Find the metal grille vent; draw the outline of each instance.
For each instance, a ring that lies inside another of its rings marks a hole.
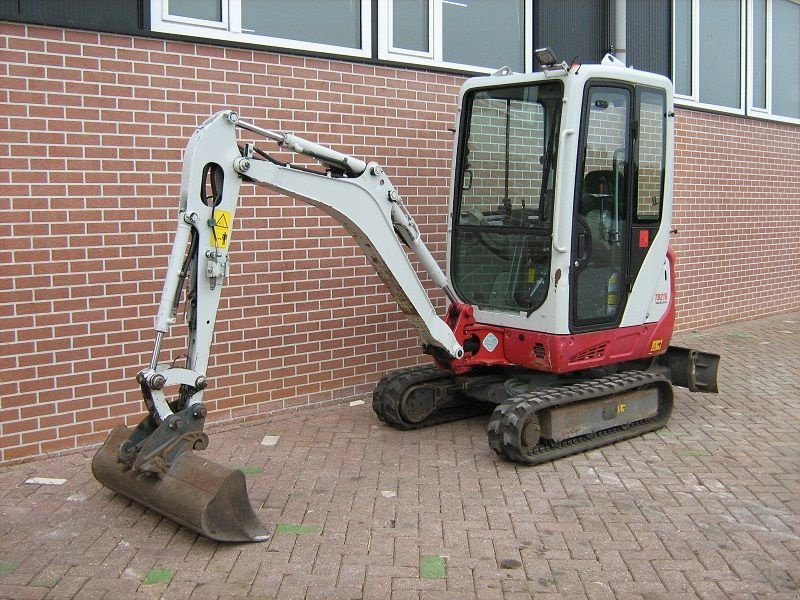
[[[602,358],[605,354],[607,347],[607,343],[602,343],[586,349],[570,358],[569,363],[576,363],[588,361]]]

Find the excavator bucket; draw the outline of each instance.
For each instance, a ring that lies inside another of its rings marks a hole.
[[[122,448],[136,437],[137,430],[121,425],[112,431],[104,444],[96,454],[92,463],[93,474],[100,483],[112,490],[141,504],[210,539],[226,542],[269,541],[270,536],[253,511],[247,494],[245,476],[241,471],[227,468],[184,449],[171,458],[168,465],[161,461],[163,472],[146,472],[153,469],[138,469],[120,459]]]

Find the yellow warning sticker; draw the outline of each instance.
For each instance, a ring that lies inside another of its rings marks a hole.
[[[220,248],[227,248],[229,243],[232,226],[232,220],[231,213],[227,211],[219,209],[215,209],[213,214],[214,218],[208,222],[212,229],[212,238],[211,242],[213,247]]]
[[[662,348],[663,342],[662,338],[657,340],[653,340],[651,344],[651,352],[656,352],[661,350]]]

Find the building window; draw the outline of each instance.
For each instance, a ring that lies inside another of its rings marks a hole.
[[[744,0],[675,0],[673,17],[674,29],[674,55],[673,68],[675,91],[678,101],[684,100],[701,105],[721,108],[734,112],[744,112],[744,100],[743,85],[745,72],[744,17]]]
[[[324,10],[320,10],[320,3],[314,0],[152,0],[152,31],[277,47],[322,52],[348,56],[365,57],[371,55],[371,0],[325,0]]]
[[[390,0],[379,3],[379,59],[425,65],[444,66],[471,71],[492,72],[506,65],[516,72],[531,71],[526,51],[532,44],[531,8],[532,0],[494,0],[490,2],[471,0]],[[475,35],[483,31],[486,35]]]
[[[750,62],[752,74],[749,89],[749,108],[753,114],[761,114],[793,120],[800,120],[800,70],[797,66],[800,61],[800,2],[791,0],[750,0],[750,12],[752,16],[749,33],[750,37]]]
[[[376,4],[378,12],[378,56],[380,60],[477,72],[493,72],[506,65],[516,72],[532,71],[528,49],[532,47],[532,0],[382,0]],[[367,58],[372,56],[373,0],[196,0],[151,0],[151,29],[156,32],[337,55]]]
[[[673,79],[675,87],[676,103],[791,122],[800,122],[800,35],[800,0],[673,0]]]

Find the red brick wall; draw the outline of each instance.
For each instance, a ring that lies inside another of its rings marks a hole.
[[[728,321],[750,319],[760,315],[800,309],[800,126],[678,109],[676,123],[676,164],[674,224],[679,232],[673,239],[678,257],[678,327],[685,329]]]
[[[0,27],[0,170],[4,285],[0,291],[0,463],[84,446],[103,440],[111,426],[138,421],[143,409],[134,377],[152,353],[152,326],[176,214],[182,150],[194,127],[221,108],[237,108],[244,118],[270,128],[292,130],[340,150],[382,163],[416,218],[437,259],[444,265],[446,211],[455,99],[462,78],[443,74],[176,42],[2,23]],[[223,298],[206,394],[214,422],[367,394],[383,371],[420,361],[417,338],[358,249],[331,219],[302,204],[245,186],[231,248],[234,265]],[[681,253],[681,322],[684,327],[796,308],[800,266],[789,250],[797,247],[800,197],[797,128],[681,111],[679,116],[678,249]],[[179,354],[180,338],[167,345],[163,358]],[[437,308],[444,310],[443,295],[434,292]],[[709,156],[712,142],[725,150]]]

